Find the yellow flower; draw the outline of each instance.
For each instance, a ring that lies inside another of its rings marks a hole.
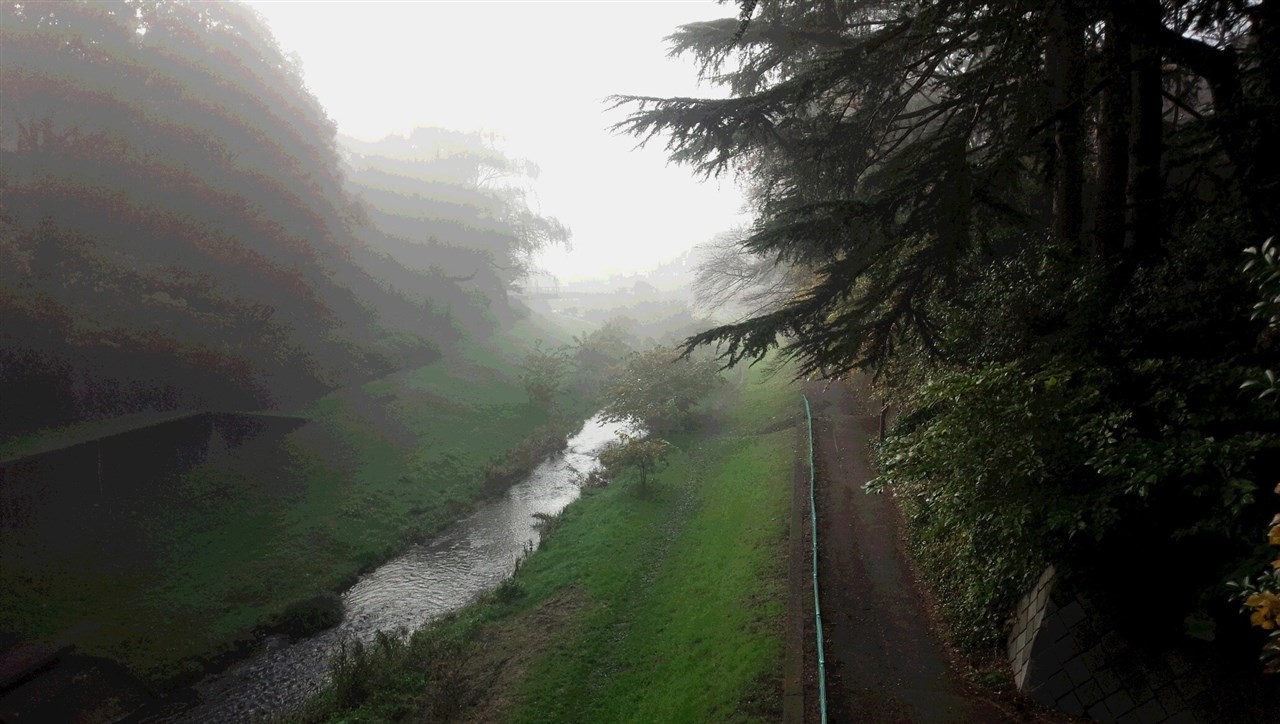
[[[1250,620],[1252,625],[1267,630],[1275,628],[1277,620],[1280,620],[1280,596],[1272,592],[1265,591],[1248,596],[1244,604],[1253,609]]]
[[[1273,569],[1280,570],[1280,558],[1276,558],[1278,559],[1273,560],[1271,564]]]
[[[1268,536],[1268,540],[1270,544],[1280,546],[1280,525],[1275,525],[1270,530]]]

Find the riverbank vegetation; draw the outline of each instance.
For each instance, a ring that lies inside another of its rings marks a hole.
[[[683,26],[671,37],[673,50],[700,62],[703,77],[728,91],[724,99],[621,97],[632,114],[618,130],[666,142],[672,158],[709,175],[740,171],[751,183],[755,222],[728,245],[750,264],[704,266],[705,290],[744,293],[758,301],[753,315],[694,335],[687,346],[718,345],[726,362],[751,361],[780,346],[802,373],[839,376],[857,368],[872,373],[898,418],[879,458],[880,488],[892,488],[905,504],[919,555],[961,643],[983,651],[999,645],[1015,600],[1049,563],[1104,595],[1122,625],[1147,640],[1199,646],[1197,656],[1246,641],[1229,655],[1248,668],[1259,645],[1224,586],[1229,579],[1267,565],[1257,534],[1272,514],[1269,496],[1280,451],[1278,409],[1239,387],[1274,362],[1276,337],[1249,314],[1257,296],[1243,273],[1242,251],[1278,234],[1276,145],[1280,140],[1280,16],[1274,3],[1177,2],[919,3],[741,1],[741,16]]]
[[[157,489],[133,508],[104,520],[85,521],[74,537],[48,541],[37,531],[0,540],[4,566],[0,581],[0,603],[7,629],[24,637],[68,640],[86,653],[112,658],[160,688],[191,680],[208,664],[255,644],[263,631],[306,633],[298,626],[333,622],[329,608],[299,604],[351,584],[356,575],[460,517],[499,486],[492,471],[511,469],[516,476],[546,455],[550,413],[530,403],[519,380],[514,352],[555,330],[521,325],[482,344],[462,344],[437,362],[329,394],[299,411],[309,422],[281,439],[257,445],[252,442],[224,459],[200,465]],[[592,411],[584,399],[562,395],[558,415],[582,418]]]
[[[766,378],[758,368],[738,375],[695,411],[695,428],[672,436],[665,469],[652,474],[643,487],[630,479],[588,489],[555,520],[540,549],[521,564],[514,578],[479,604],[395,643],[370,645],[337,658],[337,682],[293,718],[302,721],[370,721],[459,718],[509,722],[682,721],[776,721],[780,715],[788,517],[795,436],[796,394],[783,375]],[[450,651],[447,660],[427,654],[436,651]]]

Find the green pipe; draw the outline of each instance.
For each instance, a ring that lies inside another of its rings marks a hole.
[[[827,697],[825,675],[824,639],[819,596],[818,569],[818,538],[815,493],[815,468],[812,415],[807,396],[803,395],[809,435],[810,488],[810,506],[812,533],[812,574],[815,611],[820,705],[821,724],[827,723]]]

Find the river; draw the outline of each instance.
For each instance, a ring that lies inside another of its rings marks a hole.
[[[554,515],[578,497],[577,473],[585,474],[597,465],[596,454],[625,427],[616,423],[604,423],[597,417],[590,418],[569,441],[567,449],[542,463],[523,481],[513,486],[501,499],[489,503],[429,542],[415,546],[363,577],[343,594],[344,616],[340,624],[311,637],[290,643],[274,639],[266,641],[259,652],[222,673],[206,678],[195,687],[202,702],[182,714],[178,722],[241,722],[296,707],[328,680],[328,659],[344,640],[371,641],[378,630],[414,629],[464,606],[512,575],[517,559],[540,542],[536,514]]]

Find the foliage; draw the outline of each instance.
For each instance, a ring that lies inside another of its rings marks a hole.
[[[1251,576],[1229,584],[1236,592],[1235,597],[1242,601],[1244,609],[1251,613],[1251,624],[1269,632],[1268,639],[1262,648],[1261,658],[1268,673],[1280,673],[1280,555],[1276,556],[1270,563],[1270,570],[1259,575],[1256,579]],[[1261,246],[1247,248],[1245,253],[1251,257],[1244,270],[1250,272],[1263,300],[1254,305],[1254,317],[1266,320],[1269,336],[1280,332],[1280,256],[1271,238]],[[1261,376],[1243,382],[1242,389],[1259,388],[1258,400],[1273,396],[1280,387],[1272,370],[1268,369]],[[1280,514],[1276,514],[1269,523],[1267,541],[1270,546],[1280,547]],[[1280,482],[1273,491],[1280,495]]]
[[[282,613],[263,628],[268,631],[281,633],[295,639],[305,637],[336,625],[342,621],[343,606],[341,597],[333,592],[327,592],[293,603],[286,607]]]
[[[635,351],[637,330],[631,320],[615,316],[610,318],[597,329],[574,339],[572,352],[574,365],[574,385],[590,398],[599,395],[603,386],[611,379],[617,376],[620,367],[628,355]]]
[[[606,390],[603,417],[608,420],[629,422],[655,435],[662,435],[685,428],[691,420],[690,409],[719,383],[718,366],[713,360],[703,358],[677,357],[673,349],[655,347],[648,350],[631,354],[626,360],[623,368]]]
[[[1188,362],[1143,360],[1120,376],[1105,367],[1067,358],[1053,358],[1039,365],[1015,362],[936,375],[909,400],[910,409],[897,424],[877,458],[880,475],[872,489],[892,488],[908,509],[910,523],[933,578],[946,592],[943,604],[962,642],[970,646],[994,645],[1000,637],[1005,616],[1047,562],[1139,570],[1128,577],[1135,588],[1166,575],[1170,560],[1182,569],[1183,583],[1166,587],[1170,603],[1193,608],[1184,583],[1210,588],[1225,571],[1221,560],[1202,571],[1205,550],[1242,535],[1241,521],[1254,504],[1251,459],[1276,445],[1267,435],[1230,430],[1239,420],[1219,414],[1224,373]],[[1122,392],[1123,382],[1165,390],[1158,399],[1132,401]],[[1152,561],[1155,545],[1132,542],[1138,531],[1152,528],[1165,557]],[[1169,613],[1149,617],[1161,622],[1182,610],[1171,605]]]
[[[377,631],[371,646],[359,640],[345,640],[330,661],[331,683],[320,701],[312,704],[295,718],[302,721],[324,721],[341,712],[354,710],[364,705],[391,701],[391,709],[380,712],[384,718],[398,718],[409,711],[404,695],[411,694],[432,721],[448,720],[462,709],[465,692],[462,677],[463,656],[467,650],[465,643],[431,628],[424,628],[413,633]],[[409,679],[400,675],[411,669],[415,675]]]
[[[368,237],[369,244],[394,259],[395,264],[419,273],[436,271],[443,280],[453,280],[496,300],[505,300],[508,291],[533,269],[533,255],[550,245],[568,245],[570,230],[558,220],[536,214],[529,206],[526,184],[538,174],[533,163],[510,158],[498,151],[491,136],[419,126],[405,136],[391,135],[371,143],[343,137],[340,142],[350,153],[347,162],[350,189],[368,203],[369,221],[382,235]],[[414,276],[388,268],[379,270],[384,279],[402,277],[410,285]]]
[[[1238,63],[1232,41],[1242,34],[1263,32],[1236,6],[1216,17],[1200,4],[1163,11],[1158,4],[1018,3],[1017,9],[980,2],[879,3],[858,1],[821,5],[781,0],[761,3],[745,28],[733,18],[684,26],[671,37],[674,53],[692,55],[702,66],[704,78],[727,87],[732,97],[721,99],[619,97],[634,113],[617,127],[645,140],[664,135],[672,157],[710,175],[737,168],[750,176],[758,219],[738,246],[781,265],[802,265],[812,273],[809,284],[795,286],[788,302],[689,338],[689,347],[720,341],[727,361],[758,357],[781,342],[801,361],[800,375],[825,367],[839,370],[884,364],[911,337],[931,346],[940,325],[938,301],[964,281],[953,273],[972,251],[990,252],[1007,229],[1051,231],[1077,254],[1115,264],[1116,285],[1157,252],[1169,220],[1162,213],[1162,157],[1193,180],[1169,189],[1190,203],[1177,211],[1195,214],[1208,202],[1245,215],[1252,234],[1276,226],[1268,199],[1280,176],[1250,152],[1267,143],[1275,119],[1267,83],[1241,84],[1255,69],[1272,80],[1280,59],[1267,55]],[[1177,103],[1162,111],[1158,61],[1160,56],[1178,64]],[[1084,219],[1086,170],[1097,174],[1091,234]],[[1108,142],[1093,146],[1082,143],[1084,125],[1097,124]],[[1224,154],[1240,172],[1213,191]],[[1115,220],[1117,188],[1133,218]],[[1220,29],[1214,40],[1191,31],[1199,23]],[[1144,59],[1141,65],[1119,57],[1118,43]],[[1131,100],[1128,73],[1143,90]],[[1239,126],[1256,127],[1258,134],[1236,134]],[[1161,113],[1172,129],[1160,138]],[[1219,125],[1206,117],[1215,113],[1231,122]],[[1129,140],[1143,151],[1129,159]],[[1193,91],[1208,84],[1213,96]],[[757,5],[742,3],[748,16]]]
[[[781,348],[800,376],[869,371],[901,418],[881,453],[879,487],[893,487],[909,510],[922,559],[944,583],[947,606],[970,645],[996,642],[1013,598],[1045,562],[1094,574],[1136,610],[1145,590],[1164,590],[1165,606],[1138,624],[1167,634],[1180,627],[1183,614],[1213,597],[1248,543],[1262,488],[1257,481],[1280,450],[1276,410],[1229,392],[1246,371],[1265,366],[1265,354],[1249,341],[1259,329],[1237,313],[1253,301],[1233,260],[1241,238],[1262,240],[1276,229],[1280,170],[1267,162],[1280,135],[1276,9],[1268,3],[921,2],[905,3],[763,1],[739,3],[743,16],[683,26],[671,38],[673,52],[694,57],[704,78],[728,90],[722,98],[619,97],[632,115],[617,127],[642,139],[665,139],[671,158],[708,175],[737,171],[749,185],[755,223],[728,242],[743,258],[703,284],[714,297],[737,291],[757,305],[752,314],[689,337],[684,352],[711,344],[730,365]]]
[[[1263,320],[1268,327],[1261,344],[1269,346],[1275,345],[1280,334],[1280,251],[1271,238],[1258,247],[1247,248],[1244,253],[1251,257],[1244,267],[1246,273],[1252,273],[1252,280],[1259,292],[1261,299],[1253,307],[1253,318]],[[1258,376],[1242,383],[1241,389],[1258,388],[1258,397],[1262,399],[1274,395],[1280,397],[1280,379],[1273,370],[1268,369]]]
[[[1280,556],[1273,552],[1276,557],[1270,562],[1270,569],[1255,576],[1248,576],[1238,581],[1233,581],[1228,584],[1234,591],[1233,598],[1240,601],[1245,612],[1249,613],[1251,625],[1268,632],[1266,641],[1262,647],[1260,658],[1264,663],[1264,671],[1273,674],[1280,673]],[[1272,547],[1280,547],[1280,513],[1271,522],[1267,540]],[[1280,483],[1276,488],[1276,493],[1280,495]]]
[[[578,420],[563,416],[556,416],[534,429],[515,447],[505,452],[503,456],[485,467],[483,474],[486,490],[493,492],[504,490],[525,476],[548,457],[563,450],[569,438],[580,424]]]
[[[619,431],[617,442],[610,445],[598,457],[607,477],[614,479],[627,472],[633,473],[638,479],[637,483],[640,490],[647,490],[650,477],[667,466],[670,443],[665,440],[648,436],[635,436]]]
[[[520,378],[526,389],[530,402],[536,406],[543,408],[551,407],[556,396],[560,391],[564,376],[568,373],[570,364],[568,349],[564,347],[544,348],[541,340],[536,340],[532,348],[520,362]]]

